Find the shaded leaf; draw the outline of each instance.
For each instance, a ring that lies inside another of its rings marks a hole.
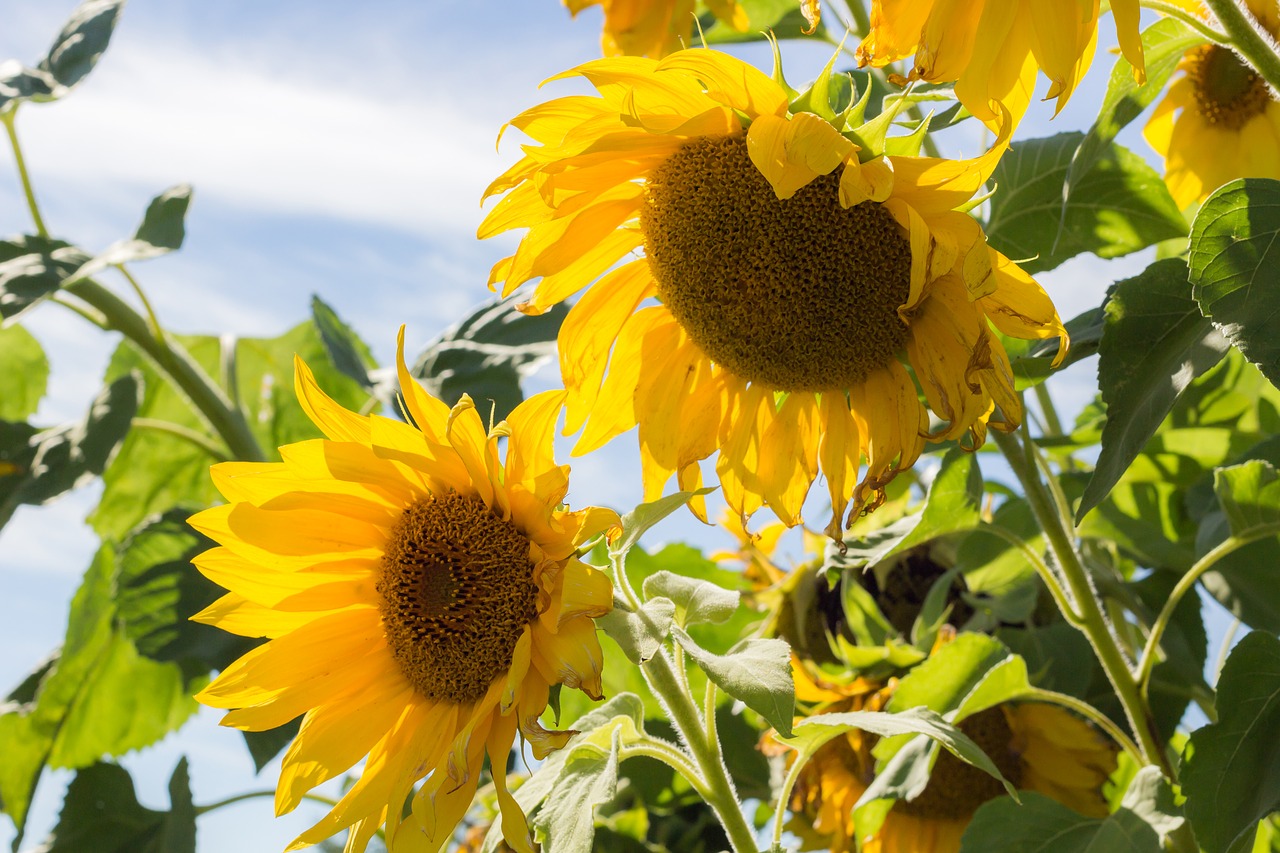
[[[23,421],[35,413],[46,391],[49,365],[43,349],[37,340],[25,329],[17,324],[0,328],[0,420],[13,421]]]
[[[547,848],[568,853],[590,853],[595,835],[594,808],[609,801],[616,795],[620,733],[615,727],[607,750],[590,745],[572,746],[555,783],[555,796],[548,799],[532,821],[532,827]]]
[[[1280,639],[1257,630],[1244,638],[1232,651],[1222,670],[1216,703],[1218,721],[1194,732],[1184,751],[1180,779],[1186,799],[1185,810],[1200,845],[1210,853],[1229,850],[1244,833],[1251,833],[1259,820],[1280,807],[1280,715]]]
[[[329,355],[330,362],[340,373],[354,380],[371,393],[376,385],[368,372],[375,365],[369,348],[335,311],[317,295],[313,295],[311,302],[312,320],[318,331]]]
[[[528,296],[519,291],[506,299],[484,304],[463,320],[443,333],[418,356],[409,372],[432,394],[452,406],[465,393],[471,396],[484,419],[491,413],[494,424],[503,419],[524,399],[520,382],[554,355],[556,337],[569,308],[561,302],[537,316],[523,314],[515,307]]]
[[[614,609],[604,616],[596,619],[597,626],[616,642],[631,663],[639,665],[652,658],[670,633],[677,606],[668,598],[654,597],[643,603],[639,611],[633,612],[615,602]]]
[[[67,279],[90,258],[83,251],[63,241],[28,235],[0,241],[0,319],[7,323],[58,290]]]
[[[74,11],[54,41],[48,52],[35,69],[25,68],[13,61],[0,66],[0,114],[10,111],[22,100],[49,101],[62,97],[87,76],[107,47],[125,0],[84,0]]]
[[[989,221],[985,229],[991,245],[1032,273],[1051,269],[1079,254],[1092,253],[1106,259],[1122,256],[1187,233],[1186,222],[1159,174],[1138,155],[1112,143],[1080,180],[1067,205],[1063,204],[1063,185],[1073,156],[1085,137],[1077,131],[1013,143],[992,175],[999,190],[992,199]]]
[[[1104,820],[1086,817],[1042,794],[1026,791],[1022,793],[1022,805],[1006,798],[991,800],[978,809],[961,839],[960,853],[986,853],[993,850],[1016,850],[1020,853],[1159,853],[1162,849],[1158,833],[1138,815],[1124,807]]]
[[[687,504],[695,497],[715,491],[714,486],[693,491],[681,491],[652,502],[639,504],[632,510],[622,516],[622,533],[618,538],[610,543],[609,549],[611,556],[624,555],[637,544],[644,533],[659,522]]]
[[[103,252],[85,263],[71,277],[72,281],[87,278],[110,266],[158,257],[181,248],[185,235],[185,216],[191,200],[191,187],[185,183],[170,188],[151,201],[133,237],[114,243]]]
[[[1107,420],[1101,436],[1101,452],[1076,512],[1077,522],[1101,501],[1124,474],[1170,412],[1179,395],[1197,377],[1220,361],[1229,345],[1204,317],[1190,296],[1184,263],[1176,258],[1156,262],[1139,276],[1117,283],[1105,305],[1106,322],[1099,351],[1098,378],[1102,397],[1107,405]]]
[[[1274,272],[1280,259],[1280,181],[1253,178],[1233,181],[1216,190],[1202,205],[1192,226],[1188,262],[1193,295],[1204,315],[1274,384],[1280,384],[1280,291],[1274,285]]]
[[[672,636],[717,687],[758,713],[775,729],[785,737],[790,735],[795,706],[795,692],[790,663],[790,648],[785,641],[776,639],[747,639],[723,656],[702,649],[688,634],[678,627],[672,627]]]
[[[138,802],[133,782],[128,771],[118,765],[98,763],[79,771],[68,787],[59,820],[52,833],[39,848],[42,853],[81,853],[92,850],[96,853],[196,853],[196,811],[191,798],[187,761],[182,758],[169,780],[170,810],[158,811],[144,807]]]
[[[1060,347],[1059,339],[1029,340],[1005,337],[1002,342],[1010,359],[1015,381],[1015,390],[1022,390],[1035,386],[1052,375],[1080,361],[1097,354],[1102,337],[1105,317],[1103,307],[1099,306],[1083,312],[1065,323],[1070,342],[1067,354],[1057,366],[1052,365]]]
[[[723,623],[731,617],[738,608],[740,597],[738,592],[726,589],[710,581],[693,578],[663,570],[645,578],[643,585],[643,593],[646,598],[653,596],[663,596],[673,601],[679,612],[678,619],[681,627],[700,622]]]
[[[128,374],[114,381],[97,396],[84,420],[37,432],[24,424],[0,423],[0,527],[7,523],[18,506],[24,504],[37,505],[44,504],[84,484],[103,472],[128,432],[138,404],[140,389],[137,374]]]

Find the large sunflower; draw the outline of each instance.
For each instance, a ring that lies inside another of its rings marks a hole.
[[[838,537],[846,507],[851,517],[877,505],[889,480],[916,461],[926,439],[982,442],[995,405],[1003,412],[998,428],[1014,429],[1022,415],[1005,350],[992,329],[1025,339],[1067,336],[1045,291],[1005,257],[987,246],[980,225],[961,209],[985,182],[1007,143],[1007,132],[990,152],[970,161],[872,155],[812,112],[791,112],[784,88],[750,65],[710,49],[680,51],[661,61],[635,57],[596,60],[559,76],[584,76],[600,93],[559,98],[526,111],[510,122],[538,142],[485,193],[505,195],[480,226],[480,237],[528,227],[516,253],[494,265],[490,283],[505,282],[504,294],[536,276],[542,278],[526,311],[539,312],[595,282],[566,318],[559,337],[561,370],[568,391],[566,433],[584,429],[574,453],[587,453],[638,423],[646,501],[659,495],[674,472],[682,489],[701,486],[700,461],[719,451],[716,470],[729,506],[744,518],[766,504],[789,526],[799,523],[801,506],[817,473],[825,473],[834,510],[828,533]],[[931,428],[908,366],[943,424]],[[626,259],[643,246],[645,257]]]
[[[980,805],[1005,793],[999,781],[944,751],[940,752],[926,789],[912,801],[896,801],[879,828],[869,833],[858,832],[852,810],[875,776],[874,737],[854,730],[823,745],[802,770],[790,804],[800,823],[794,821],[791,828],[810,839],[810,846],[827,845],[835,853],[854,849],[853,838],[858,835],[861,853],[957,853],[964,830]],[[1109,810],[1100,790],[1116,766],[1117,749],[1089,724],[1058,707],[1040,703],[1003,703],[967,717],[957,724],[1018,788],[1042,793],[1088,817],[1105,817]],[[882,710],[893,690],[893,682],[882,684],[862,677],[842,686],[815,679],[799,661],[792,660],[798,701],[814,704],[815,712]]]
[[[1184,73],[1171,84],[1143,131],[1151,147],[1165,159],[1165,181],[1180,208],[1203,200],[1220,185],[1241,177],[1280,178],[1280,107],[1265,80],[1228,47],[1210,43],[1187,52],[1178,66]],[[1275,0],[1247,0],[1250,13],[1274,36],[1280,35],[1280,7]],[[1195,11],[1199,4],[1183,2]]]
[[[555,465],[551,447],[563,392],[548,392],[527,400],[488,433],[468,397],[451,409],[416,385],[404,365],[402,328],[397,359],[404,406],[417,425],[347,411],[323,393],[302,361],[296,361],[296,390],[303,408],[327,438],[281,447],[282,463],[223,463],[212,468],[215,482],[228,503],[197,514],[190,523],[220,544],[194,560],[202,573],[231,592],[194,618],[228,631],[270,640],[232,664],[196,698],[209,706],[231,709],[222,724],[249,731],[270,729],[304,714],[301,730],[284,758],[276,799],[277,814],[294,809],[307,791],[366,760],[359,778],[327,816],[296,839],[288,849],[306,848],[351,826],[347,851],[361,851],[383,822],[391,851],[439,851],[472,801],[487,752],[501,808],[504,836],[515,850],[532,853],[524,816],[505,786],[505,766],[518,729],[539,757],[564,744],[571,733],[545,731],[539,723],[552,685],[564,684],[600,698],[601,656],[592,619],[612,609],[609,578],[575,559],[577,545],[618,522],[615,512],[594,508],[572,513],[557,508],[566,494],[568,467]],[[506,441],[505,464],[499,459],[499,440]],[[411,813],[401,816],[412,793]]]
[[[695,0],[562,0],[573,16],[588,7],[600,5],[603,12],[602,53],[607,56],[626,55],[662,57],[689,45],[696,19]],[[735,0],[705,0],[706,7],[720,20],[736,31],[745,32],[751,24],[746,12]]]
[[[1026,110],[1034,91],[1038,68],[1052,81],[1045,98],[1056,99],[1059,111],[1089,67],[1097,38],[1099,0],[876,0],[872,2],[870,31],[856,50],[860,63],[880,67],[915,55],[908,79],[939,83],[955,81],[956,96],[975,116],[991,125],[999,119],[999,110],[991,102],[1000,102],[1018,119]],[[1122,52],[1134,67],[1138,81],[1146,80],[1139,28],[1139,0],[1112,0],[1111,7]]]

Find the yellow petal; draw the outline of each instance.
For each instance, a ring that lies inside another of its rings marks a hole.
[[[609,368],[588,421],[573,451],[573,455],[582,455],[598,448],[612,438],[636,425],[634,397],[642,366],[641,353],[645,336],[652,330],[675,323],[669,312],[663,306],[652,306],[638,311],[627,320],[617,338]],[[570,387],[569,410],[574,409],[574,389]]]
[[[967,160],[953,160],[923,157],[889,157],[894,173],[894,199],[900,199],[922,214],[927,215],[953,210],[967,202],[988,179],[1008,145],[1014,122],[1006,119],[1001,126],[1001,132],[991,149],[979,157]]]
[[[336,441],[349,441],[367,443],[369,433],[368,418],[346,409],[328,396],[319,388],[311,371],[299,356],[294,356],[295,375],[295,391],[302,408],[315,425],[329,438]]]
[[[870,14],[870,30],[857,49],[857,55],[860,66],[871,65],[879,68],[905,58],[915,53],[924,26],[933,9],[934,0],[872,0]]]
[[[672,323],[654,329],[646,336],[641,349],[641,369],[635,392],[635,415],[637,419],[645,501],[655,500],[661,495],[666,482],[679,467],[679,447],[681,439],[680,418],[697,363],[705,360],[701,352],[688,338],[678,324]]]
[[[533,662],[541,676],[552,684],[560,683],[572,689],[580,689],[597,702],[603,698],[601,679],[603,661],[594,623],[589,619],[574,619],[563,624],[557,633],[550,633],[541,622],[534,623]]]
[[[840,182],[839,196],[842,207],[848,208],[866,201],[883,202],[891,196],[894,184],[893,168],[890,162],[883,158],[877,158],[864,163],[859,163],[855,155],[851,155],[846,159]]]
[[[724,421],[730,425],[718,457],[716,468],[726,502],[741,518],[746,519],[762,505],[763,484],[760,477],[763,436],[771,419],[774,403],[771,391],[756,384],[730,390],[730,413]]]
[[[803,112],[788,118],[766,115],[753,121],[747,133],[747,146],[751,161],[770,183],[779,199],[790,199],[797,191],[819,176],[827,174],[837,168],[854,150],[854,145],[821,117]]]
[[[506,780],[506,768],[518,721],[514,715],[499,718],[495,723],[486,744],[493,780],[501,815],[501,829],[506,844],[517,853],[534,853],[526,817],[522,809],[508,790]]]
[[[851,411],[863,439],[867,460],[867,471],[855,490],[851,514],[856,516],[876,508],[884,501],[884,489],[900,471],[912,466],[922,452],[928,421],[926,410],[918,401],[914,384],[908,374],[896,360],[882,368],[872,372],[863,383],[850,388]]]
[[[817,453],[820,434],[817,400],[812,393],[792,391],[774,414],[771,407],[764,407],[764,413],[770,418],[762,439],[760,480],[763,488],[763,498],[783,523],[790,527],[801,523],[800,512],[817,472]]]
[[[1054,364],[1058,364],[1065,355],[1068,342],[1067,333],[1049,297],[1035,280],[1002,254],[991,250],[995,261],[996,290],[979,300],[982,309],[997,329],[1009,336],[1025,339],[1045,339],[1055,337],[1060,339],[1060,348]]]
[[[1139,29],[1140,5],[1138,0],[1112,0],[1111,8],[1116,28],[1118,41],[1123,55],[1133,67],[1135,81],[1140,85],[1145,84],[1146,78],[1144,51]]]
[[[563,407],[566,392],[558,390],[543,392],[524,400],[506,418],[511,434],[507,441],[505,464],[505,484],[508,488],[518,486],[543,499],[547,504],[556,505],[562,500],[568,488],[568,466],[557,465],[554,456],[555,426]]]
[[[784,116],[789,103],[785,91],[770,78],[753,66],[728,54],[702,49],[690,49],[675,53],[663,60],[657,67],[659,72],[678,70],[685,71],[705,85],[707,96],[725,105],[741,111],[751,119],[763,116]]]
[[[989,400],[978,383],[970,384],[969,371],[977,343],[982,336],[978,312],[968,299],[962,282],[951,275],[934,282],[929,294],[913,315],[907,352],[931,409],[947,423],[929,437],[935,441],[957,439],[987,410]]]
[[[858,473],[861,448],[860,434],[844,394],[839,392],[826,392],[821,395],[821,412],[822,434],[819,446],[819,463],[822,471],[827,480],[834,515],[825,530],[834,541],[842,539],[842,522]]]

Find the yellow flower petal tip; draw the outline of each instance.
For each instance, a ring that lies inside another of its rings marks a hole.
[[[296,361],[299,400],[326,438],[281,447],[282,463],[226,463],[214,479],[230,503],[195,515],[191,522],[219,544],[194,561],[202,572],[230,591],[194,619],[265,642],[230,665],[196,699],[229,711],[222,724],[258,732],[302,716],[302,727],[284,757],[276,800],[278,813],[294,809],[309,790],[364,763],[355,783],[325,817],[298,838],[291,849],[309,847],[350,827],[348,850],[360,850],[384,823],[387,839],[412,835],[447,840],[471,802],[485,757],[500,781],[521,722],[540,718],[554,684],[581,685],[597,693],[601,658],[593,618],[612,609],[609,578],[574,559],[577,546],[618,522],[611,509],[563,509],[569,469],[555,464],[551,447],[562,394],[536,395],[515,409],[496,433],[487,436],[469,398],[450,408],[414,382],[405,365],[403,326],[396,340],[404,408],[415,423],[352,413],[326,395],[302,360]],[[502,794],[503,827],[512,848],[531,850],[526,822],[513,798]],[[544,749],[562,747],[568,734],[546,733]],[[413,809],[403,817],[401,805],[420,781]],[[497,437],[505,438],[505,456],[499,459]]]
[[[968,161],[896,156],[860,160],[856,146],[832,124],[811,112],[789,113],[787,93],[775,81],[747,63],[713,49],[677,51],[661,61],[609,59],[587,63],[569,73],[595,85],[598,95],[564,97],[532,108],[512,122],[536,142],[502,179],[503,188],[480,233],[528,229],[513,255],[498,264],[504,293],[537,278],[533,304],[549,307],[586,289],[565,319],[558,340],[568,434],[582,432],[574,453],[586,453],[637,426],[646,497],[660,496],[674,474],[681,490],[702,486],[700,462],[711,457],[728,506],[744,519],[766,505],[788,526],[802,522],[802,507],[815,479],[824,476],[834,511],[828,531],[838,539],[846,521],[881,504],[886,484],[916,461],[926,442],[959,439],[978,447],[997,407],[1005,424],[1018,424],[1022,413],[1006,354],[995,332],[1031,339],[1059,336],[1062,322],[1042,288],[987,244],[980,226],[964,209],[982,188],[1008,142],[1014,123],[1006,105],[995,106],[1001,133],[992,151]],[[945,423],[930,432],[929,408]]]

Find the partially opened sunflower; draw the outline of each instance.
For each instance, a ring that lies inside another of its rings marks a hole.
[[[896,800],[878,829],[860,832],[852,810],[875,777],[876,760],[872,753],[877,737],[852,730],[822,746],[801,771],[789,808],[797,815],[789,828],[811,841],[806,847],[828,846],[833,853],[855,850],[853,839],[857,836],[861,853],[957,853],[964,830],[981,804],[1005,794],[1003,786],[992,776],[940,750],[926,789],[913,800]],[[981,747],[1008,780],[1021,789],[1042,793],[1088,817],[1105,817],[1109,811],[1101,788],[1115,768],[1117,750],[1098,730],[1065,710],[1045,703],[1005,703],[966,716],[957,726]],[[815,676],[804,663],[793,659],[797,700],[813,707],[813,713],[884,710],[895,685],[860,677],[839,685]]]
[[[689,45],[695,31],[695,0],[562,0],[573,16],[592,6],[601,6],[603,13],[602,51],[605,56],[630,55],[659,58]],[[745,32],[751,24],[746,12],[735,0],[706,0],[705,5],[718,19],[738,32]]]
[[[322,392],[301,360],[296,363],[296,390],[304,410],[326,437],[282,447],[282,463],[224,463],[213,467],[214,480],[228,503],[197,514],[190,523],[220,544],[194,560],[202,573],[231,592],[194,618],[237,634],[269,639],[225,669],[197,698],[207,705],[230,710],[222,724],[250,731],[268,730],[303,715],[301,730],[285,755],[276,796],[277,814],[294,809],[308,790],[365,762],[358,779],[327,816],[292,842],[290,851],[311,846],[350,826],[347,851],[360,851],[384,822],[391,851],[439,851],[470,805],[488,754],[507,841],[514,850],[532,852],[525,816],[505,787],[505,768],[517,730],[540,757],[564,744],[571,733],[546,731],[539,723],[552,685],[562,684],[601,697],[601,655],[592,618],[612,609],[612,587],[606,576],[574,558],[578,544],[619,522],[610,509],[562,510],[569,468],[554,464],[551,445],[563,392],[547,392],[527,400],[488,433],[468,397],[451,409],[416,385],[404,365],[402,329],[397,363],[405,408],[416,424],[347,411]]]
[[[856,51],[861,64],[880,67],[914,56],[907,79],[939,83],[954,82],[956,96],[975,117],[994,126],[1001,116],[994,102],[1002,103],[1018,120],[1028,107],[1036,85],[1037,70],[1042,70],[1051,82],[1044,99],[1056,99],[1056,109],[1061,110],[1089,67],[1096,45],[1100,0],[872,0],[870,16],[871,29]],[[1112,0],[1111,7],[1121,50],[1133,66],[1139,83],[1146,78],[1139,28],[1139,0]]]
[[[1280,106],[1265,80],[1228,47],[1210,43],[1187,52],[1177,68],[1184,73],[1172,82],[1143,131],[1148,143],[1165,159],[1165,181],[1180,208],[1203,200],[1219,186],[1239,177],[1280,178]],[[1274,0],[1246,0],[1249,11],[1273,37],[1280,36],[1280,5]],[[1184,0],[1180,3],[1199,13],[1199,4]]]
[[[673,473],[685,490],[702,485],[700,461],[718,452],[717,473],[729,506],[744,518],[766,504],[789,526],[797,524],[806,494],[819,471],[826,477],[834,513],[826,532],[838,537],[846,508],[852,517],[877,506],[890,479],[917,460],[926,439],[983,442],[989,420],[1006,431],[1018,425],[1022,413],[1006,353],[994,330],[1027,339],[1067,336],[1046,293],[1014,264],[986,245],[980,225],[962,209],[985,182],[1007,143],[1007,132],[989,153],[967,161],[880,155],[861,147],[816,113],[790,110],[786,89],[750,65],[710,49],[680,51],[660,61],[635,57],[595,60],[559,76],[584,77],[599,93],[555,99],[522,113],[510,122],[537,142],[485,194],[505,194],[480,226],[480,237],[527,227],[516,253],[495,265],[490,278],[508,293],[532,278],[542,277],[526,310],[535,314],[591,285],[566,318],[558,340],[562,375],[567,391],[566,433],[583,430],[574,453],[585,453],[638,424],[646,501],[657,497]],[[932,428],[908,367],[942,424]]]

